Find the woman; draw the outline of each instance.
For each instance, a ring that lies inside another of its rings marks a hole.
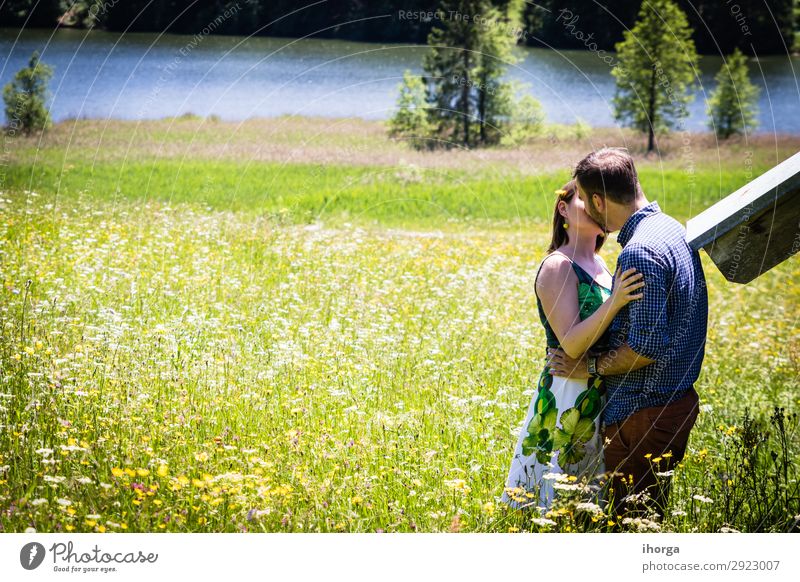
[[[643,296],[635,290],[642,288],[641,274],[632,269],[617,275],[612,292],[612,277],[598,253],[605,239],[604,231],[586,213],[573,179],[559,191],[554,212],[552,239],[547,255],[540,266],[535,279],[538,313],[545,332],[548,347],[559,347],[572,357],[579,357],[594,345],[601,346],[605,341],[604,334],[614,317],[624,305]],[[545,365],[519,437],[503,495],[502,501],[516,508],[537,506],[548,509],[554,497],[554,481],[564,480],[563,474],[589,478],[604,471],[599,416],[603,403],[603,384],[600,376],[592,376],[587,380],[552,376]]]

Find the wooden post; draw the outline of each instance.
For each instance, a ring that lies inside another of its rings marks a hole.
[[[747,283],[788,258],[800,250],[800,154],[799,152],[701,213],[687,222],[686,233],[687,242],[695,251],[703,247],[726,279],[732,282]]]

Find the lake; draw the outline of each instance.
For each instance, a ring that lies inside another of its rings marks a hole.
[[[201,37],[142,33],[123,34],[65,29],[55,31],[0,29],[0,52],[3,56],[0,83],[5,84],[26,64],[33,50],[39,50],[42,60],[56,69],[51,84],[50,110],[55,121],[78,117],[93,118],[148,119],[191,113],[205,116],[213,114],[228,120],[287,115],[385,119],[392,113],[404,69],[421,72],[421,60],[426,48],[418,45],[384,45],[333,40],[216,36]],[[541,101],[550,122],[573,123],[578,117],[596,126],[614,126],[611,103],[615,85],[608,64],[592,52],[518,48],[523,60],[509,69],[509,76],[529,85],[528,90]],[[759,132],[800,133],[800,87],[794,71],[800,71],[799,57],[770,56],[751,63],[751,79],[761,87]],[[691,107],[686,129],[703,130],[706,124],[705,101],[722,58],[705,56],[701,60],[701,86]]]

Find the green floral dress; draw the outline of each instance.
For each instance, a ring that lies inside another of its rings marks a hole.
[[[548,508],[558,488],[564,486],[563,474],[592,477],[604,471],[599,417],[604,401],[604,386],[601,376],[594,376],[587,379],[570,379],[551,375],[547,365],[542,371],[524,423],[520,433],[504,491],[501,500],[514,507],[533,506]],[[611,295],[611,290],[600,285],[577,263],[571,262],[578,279],[579,316],[582,321],[590,316]],[[561,347],[545,316],[541,303],[537,297],[539,316],[545,331],[548,347]],[[601,348],[608,341],[605,333],[594,347]]]

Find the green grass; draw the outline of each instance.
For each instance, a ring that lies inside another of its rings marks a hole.
[[[48,145],[34,158],[17,149],[3,168],[0,225],[0,531],[194,531],[602,531],[640,528],[612,514],[581,518],[578,494],[564,496],[544,523],[498,504],[517,436],[543,363],[544,335],[536,314],[531,281],[547,246],[553,193],[567,174],[522,175],[508,170],[289,164],[209,159],[134,156],[92,164],[90,154],[67,157],[64,150]],[[775,406],[797,411],[800,379],[797,308],[800,303],[800,266],[794,257],[746,286],[728,284],[703,253],[710,300],[709,336],[703,371],[696,385],[704,406],[690,440],[688,456],[675,472],[670,510],[659,527],[665,531],[786,531],[797,529],[799,437],[797,416],[774,421],[771,429],[751,424],[745,413],[767,422]],[[682,222],[749,180],[740,163],[699,170],[694,176],[650,163],[640,168],[647,195]],[[612,266],[619,247],[608,243],[601,252]]]
[[[174,160],[99,162],[93,165],[88,160],[62,166],[57,155],[46,155],[33,164],[11,164],[5,172],[5,187],[16,191],[29,190],[71,201],[85,194],[97,200],[150,200],[180,204],[185,203],[220,210],[280,216],[291,222],[343,219],[388,224],[435,224],[446,220],[533,221],[550,220],[554,193],[569,177],[568,172],[527,175],[511,172],[474,172],[446,169],[422,169],[408,166],[380,167],[235,162],[212,160]],[[723,171],[698,171],[691,175],[679,169],[648,168],[641,170],[641,181],[649,199],[658,200],[663,210],[683,222],[747,182],[748,174],[744,168],[727,168]]]

